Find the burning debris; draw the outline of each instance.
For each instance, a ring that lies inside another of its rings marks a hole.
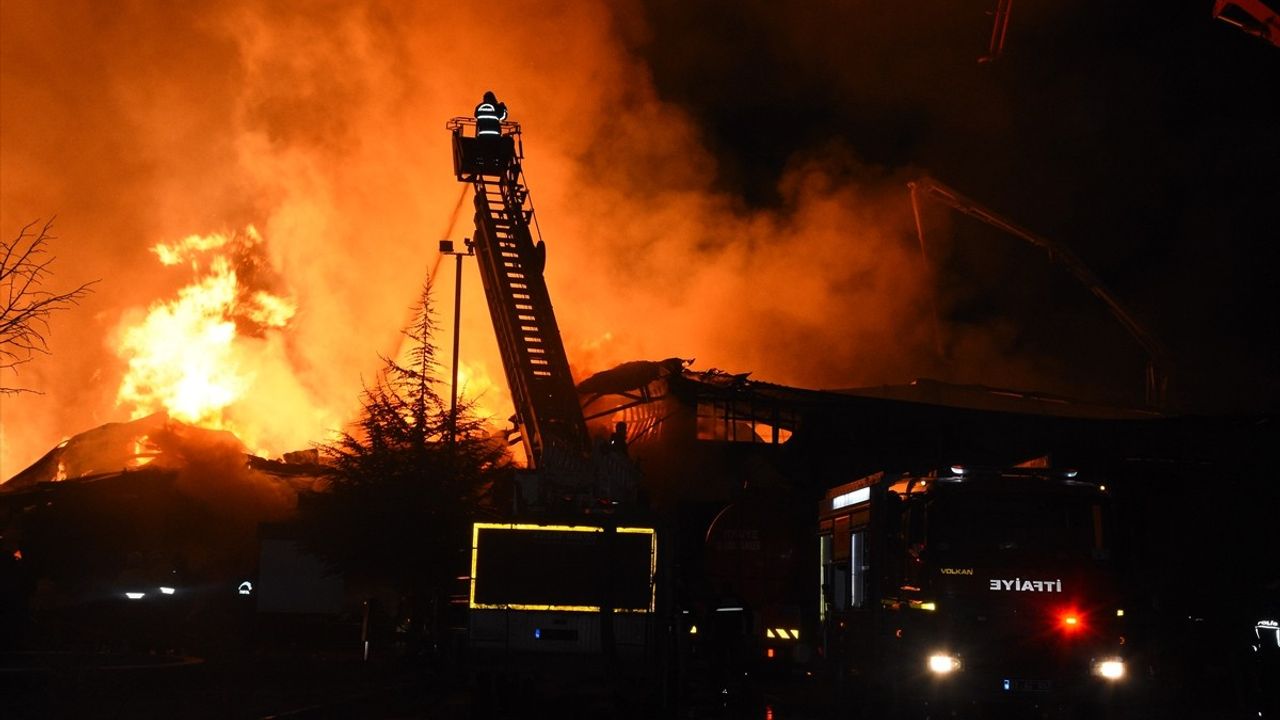
[[[70,437],[0,488],[0,549],[11,558],[4,578],[17,593],[5,597],[29,613],[27,621],[0,630],[25,634],[35,648],[47,642],[59,648],[100,650],[121,645],[156,651],[192,641],[207,646],[235,631],[226,624],[241,583],[255,584],[261,526],[295,519],[299,494],[317,485],[325,469],[304,455],[302,463],[265,460],[246,454],[244,444],[230,432],[192,426],[159,413],[132,421],[105,425]],[[140,602],[147,604],[136,615],[121,606]],[[182,617],[183,630],[162,624]]]
[[[4,492],[17,493],[50,483],[103,481],[141,471],[173,475],[175,491],[209,507],[215,512],[256,520],[272,520],[288,516],[294,509],[298,490],[313,486],[325,472],[314,452],[291,453],[282,461],[271,461],[248,454],[243,443],[229,431],[199,427],[176,420],[162,412],[128,422],[110,423],[68,438],[36,462],[3,485]]]

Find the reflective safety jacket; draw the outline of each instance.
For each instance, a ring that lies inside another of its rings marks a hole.
[[[505,104],[500,102],[492,103],[482,101],[475,109],[476,124],[478,137],[489,136],[501,136],[501,123],[507,119],[507,110]]]

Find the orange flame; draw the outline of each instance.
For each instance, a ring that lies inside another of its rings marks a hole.
[[[163,410],[175,419],[212,428],[237,431],[225,412],[244,395],[254,380],[254,369],[247,357],[247,343],[270,330],[284,328],[297,310],[293,301],[265,290],[245,287],[236,268],[260,253],[261,237],[251,225],[243,234],[192,235],[175,243],[162,243],[150,248],[166,267],[189,262],[196,280],[179,290],[176,299],[154,302],[143,320],[122,330],[117,351],[129,366],[117,393],[117,404],[131,406],[134,419]],[[249,444],[255,439],[242,437]]]
[[[500,424],[504,418],[499,416],[499,411],[493,408],[494,401],[501,402],[502,394],[482,364],[472,364],[460,360],[458,370],[459,402],[471,402],[472,413],[478,418],[490,424]]]
[[[133,445],[133,451],[134,455],[132,463],[134,467],[141,467],[151,463],[156,457],[159,452],[146,434],[137,438]]]

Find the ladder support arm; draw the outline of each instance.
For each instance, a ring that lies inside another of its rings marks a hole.
[[[1023,240],[1045,251],[1052,261],[1060,263],[1096,297],[1104,303],[1115,318],[1144,350],[1148,356],[1147,402],[1159,408],[1165,404],[1170,366],[1167,351],[1161,342],[1148,332],[1104,285],[1098,277],[1068,247],[1037,234],[990,210],[946,185],[931,178],[924,178],[908,183],[914,208],[918,214],[919,195],[935,201]],[[923,246],[923,228],[918,226],[918,231]]]

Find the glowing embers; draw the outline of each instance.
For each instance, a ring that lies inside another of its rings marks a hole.
[[[146,434],[135,439],[133,445],[133,456],[131,463],[136,467],[145,466],[154,460],[158,454],[158,450],[154,444]]]

